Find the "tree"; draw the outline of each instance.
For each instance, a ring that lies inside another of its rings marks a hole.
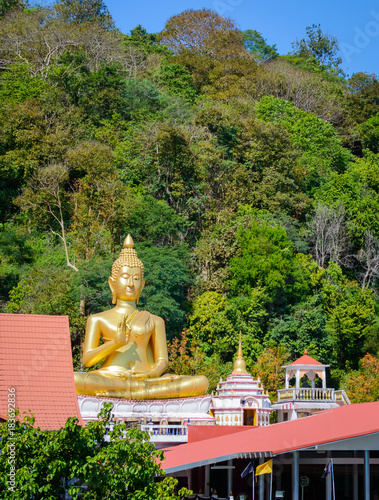
[[[204,9],[198,10],[188,9],[180,14],[173,16],[167,21],[164,30],[158,36],[158,41],[172,49],[175,53],[186,50],[210,57],[234,56],[245,52],[242,35],[237,28],[235,23],[232,19],[224,17],[209,9]]]
[[[140,24],[135,27],[135,28],[131,30],[129,35],[127,37],[127,41],[130,42],[135,42],[142,43],[148,45],[155,45],[157,41],[157,35],[153,33],[148,33],[144,27],[143,28]]]
[[[279,123],[289,132],[291,141],[302,153],[297,170],[302,177],[305,185],[304,190],[309,194],[313,194],[317,187],[325,183],[333,172],[343,173],[352,163],[354,159],[353,155],[343,147],[341,139],[332,125],[312,114],[296,108],[293,103],[270,96],[262,98],[258,105],[258,118],[268,121]]]
[[[302,217],[309,204],[308,198],[304,191],[304,178],[298,167],[301,160],[297,146],[293,144],[290,136],[285,129],[256,119],[246,120],[237,135],[238,145],[235,149],[235,156],[238,160],[238,166],[229,176],[229,182],[227,188],[226,204],[235,209],[242,203],[258,209],[268,210],[272,213],[279,212],[286,213],[298,218]]]
[[[72,213],[70,231],[76,255],[81,259],[88,260],[97,252],[114,254],[116,248],[122,238],[122,223],[131,211],[132,200],[129,190],[121,181],[117,170],[114,165],[111,148],[101,143],[93,141],[89,142],[85,141],[67,152],[65,159],[67,167],[71,172],[76,173],[76,181],[67,194],[70,199],[70,206]]]
[[[50,7],[16,12],[2,20],[2,29],[0,33],[0,68],[5,68],[14,63],[27,63],[31,75],[47,79],[51,68],[61,55],[68,50],[74,52],[79,48],[89,59],[91,69],[99,69],[103,63],[119,62],[123,63],[129,59],[128,55],[122,45],[122,35],[116,30],[110,30],[100,25],[96,25],[92,22],[69,22],[55,15]],[[76,2],[66,1],[69,6]]]
[[[2,22],[2,29],[0,35],[1,47],[1,56],[0,63],[2,68],[6,67],[10,64],[17,62],[28,63],[32,76],[41,75],[46,79],[48,70],[55,57],[63,52],[70,47],[75,47],[79,45],[78,40],[74,40],[72,30],[65,30],[63,24],[51,18],[51,10],[48,8],[40,8],[32,11],[16,11]]]
[[[228,102],[233,99],[255,97],[256,93],[256,86],[255,79],[257,71],[257,64],[254,60],[244,57],[239,57],[235,57],[222,59],[216,62],[213,69],[209,72],[209,84],[203,89],[206,94],[210,96],[215,100],[221,100],[224,102]]]
[[[207,291],[216,292],[224,295],[229,289],[230,272],[229,267],[229,260],[235,255],[238,244],[236,234],[239,224],[235,220],[230,221],[231,213],[226,213],[218,212],[218,224],[202,232],[200,237],[193,252],[193,264],[197,271],[197,280],[194,295],[196,299],[202,292]],[[250,220],[239,222],[246,228],[250,222]]]
[[[192,313],[189,319],[189,323],[188,336],[192,343],[197,344],[209,355],[216,353],[225,361],[234,354],[236,339],[237,341],[235,326],[230,316],[231,308],[227,298],[216,292],[205,292],[194,302]]]
[[[341,83],[325,78],[322,73],[312,72],[304,68],[294,65],[287,56],[274,59],[264,65],[260,65],[256,77],[256,92],[258,96],[271,96],[292,102],[296,107],[305,111],[313,113],[322,119],[338,125],[344,124],[345,116],[346,96]]]
[[[122,93],[124,89],[125,67],[119,63],[114,62],[101,64],[99,68],[93,68],[90,58],[78,49],[74,54],[69,51],[64,52],[58,59],[49,73],[49,80],[66,93],[70,98],[71,103],[81,108],[91,121],[97,124],[104,119],[110,119],[113,114],[122,110],[124,105]]]
[[[188,69],[178,64],[161,64],[156,74],[155,79],[160,87],[170,95],[178,96],[192,104],[196,96],[196,91],[195,91],[193,78]]]
[[[66,23],[72,23],[76,24],[85,23],[92,23],[108,30],[114,28],[114,22],[103,0],[57,0],[53,7],[58,18],[63,20]]]
[[[341,205],[345,206],[346,224],[350,234],[352,242],[358,249],[364,248],[365,233],[368,231],[372,232],[375,237],[379,237],[379,220],[377,216],[379,209],[379,188],[378,165],[379,160],[378,156],[368,152],[363,159],[358,159],[350,165],[346,172],[338,173],[332,173],[329,178],[316,193],[316,199],[325,205],[332,207],[337,207]]]
[[[203,375],[207,377],[209,384],[208,393],[214,391],[219,381],[220,376],[226,376],[230,374],[230,363],[223,363],[219,355],[215,354],[207,356],[202,348],[195,342],[190,343],[186,330],[183,330],[180,339],[176,337],[168,344],[169,364],[169,369],[171,373],[191,376],[198,375]]]
[[[356,131],[361,142],[362,148],[363,150],[367,149],[375,154],[379,154],[379,116],[376,115],[370,118],[356,127]]]
[[[21,0],[0,0],[0,20],[6,14],[11,11],[17,9],[24,9],[26,6],[28,2],[24,2]]]
[[[318,203],[314,217],[309,223],[308,227],[310,231],[313,244],[313,254],[315,259],[319,266],[325,267],[330,260],[340,265],[348,266],[351,261],[351,255],[349,255],[350,247],[350,240],[346,224],[344,206],[339,206],[336,210]]]
[[[281,368],[288,363],[290,356],[288,352],[284,346],[274,344],[273,346],[267,348],[259,355],[255,365],[253,373],[255,377],[260,377],[263,388],[269,392],[270,399],[273,402],[277,400],[277,390],[284,387],[285,375],[285,371]]]
[[[372,287],[375,282],[379,277],[379,240],[368,230],[365,235],[365,245],[364,249],[360,250],[357,257],[362,267],[362,272],[360,273],[362,286],[363,289]]]
[[[155,174],[151,181],[152,182],[151,191],[159,198],[167,200],[168,204],[177,211],[183,210],[190,193],[193,194],[193,182],[195,179],[195,168],[193,157],[188,139],[183,131],[178,128],[171,125],[162,125],[159,130],[156,137]]]
[[[249,29],[243,32],[243,37],[244,45],[248,51],[249,51],[256,62],[263,63],[274,59],[278,57],[279,55],[277,51],[276,45],[271,46],[267,44],[267,40],[263,38],[262,34],[254,30]]]
[[[132,29],[128,35],[124,35],[124,43],[126,47],[132,47],[140,49],[145,56],[145,57],[154,54],[160,54],[168,56],[172,56],[172,51],[167,47],[163,45],[158,45],[158,35],[155,33],[148,33],[145,28],[138,24],[134,29]]]
[[[23,208],[35,213],[36,220],[44,221],[47,225],[52,233],[59,237],[63,244],[66,261],[66,265],[75,271],[79,271],[77,267],[71,263],[69,255],[69,247],[67,237],[67,218],[66,214],[67,202],[67,194],[64,189],[64,185],[68,182],[69,176],[67,167],[61,164],[54,164],[37,171],[28,186],[20,197],[18,198],[17,203]]]
[[[342,381],[342,386],[346,391],[352,403],[359,403],[375,401],[379,400],[379,360],[370,354],[366,354],[359,362],[359,369],[346,374]]]
[[[261,350],[262,327],[267,314],[263,305],[267,299],[261,287],[253,290],[246,296],[229,299],[215,292],[205,292],[194,302],[192,313],[189,319],[188,337],[193,345],[198,345],[209,356],[219,358],[223,363],[232,361],[237,351],[238,343],[237,331],[242,332],[242,345],[248,370],[252,368],[254,361]]]
[[[9,293],[13,287],[17,285],[19,278],[23,271],[33,259],[33,252],[27,237],[20,230],[19,226],[8,224],[3,224],[0,233],[0,311],[9,299]]]
[[[186,293],[191,280],[187,264],[187,250],[184,245],[176,248],[171,248],[167,246],[158,247],[147,245],[141,245],[138,249],[138,254],[145,267],[145,273],[146,285],[141,296],[140,302],[141,308],[148,310],[148,311],[161,317],[165,320],[168,336],[170,338],[183,329],[186,311]]]
[[[320,25],[314,25],[306,27],[306,38],[304,38],[299,41],[297,40],[292,43],[293,53],[305,58],[315,59],[321,67],[337,70],[338,73],[342,72],[339,66],[343,60],[338,56],[339,48],[337,39],[333,36],[327,34],[322,31]]]
[[[283,300],[280,298],[284,293],[285,285],[293,268],[293,244],[287,237],[286,232],[281,227],[272,227],[267,223],[259,221],[253,221],[248,229],[244,231],[240,228],[237,234],[240,250],[237,255],[230,260],[231,286],[231,290],[234,295],[246,294],[250,290],[258,286],[263,287],[273,303],[276,300]]]
[[[164,246],[171,247],[183,242],[190,228],[190,223],[186,217],[181,213],[177,213],[163,200],[158,200],[152,196],[142,193],[138,193],[133,196],[131,209],[128,217],[127,222],[124,226],[126,234],[130,233],[136,241],[148,243],[160,247]]]
[[[0,432],[2,451],[0,455],[0,491],[2,499],[15,500],[22,498],[26,500],[41,500],[65,498],[67,493],[74,499],[102,500],[108,498],[133,500],[146,499],[178,500],[189,492],[183,488],[177,497],[173,491],[177,482],[171,478],[165,478],[160,482],[154,482],[154,476],[161,476],[165,473],[161,468],[163,452],[155,450],[154,444],[150,443],[148,435],[135,428],[127,429],[125,424],[114,424],[111,420],[112,404],[105,404],[97,420],[81,426],[75,418],[69,418],[63,428],[52,431],[43,430],[34,427],[34,417],[26,416],[23,420],[18,416],[14,417],[15,422],[9,425],[10,421],[0,424]],[[17,471],[14,491],[8,488],[8,476],[10,468],[9,453],[4,452],[6,447],[16,450],[13,465]]]
[[[319,361],[325,363],[329,363],[332,352],[332,346],[331,341],[327,334],[326,329],[327,314],[323,307],[321,294],[315,294],[306,296],[306,301],[301,302],[292,306],[288,315],[282,315],[271,320],[270,325],[270,329],[265,338],[270,342],[272,341],[286,348],[290,352],[292,360],[302,356],[306,348]]]
[[[322,286],[322,300],[324,308],[327,314],[326,329],[332,348],[331,362],[336,367],[343,370],[348,366],[356,368],[365,344],[370,336],[376,320],[374,295],[370,289],[362,290],[357,282],[349,280],[343,276],[341,268],[332,262],[327,270],[321,270],[313,277],[314,283],[321,279],[318,284]]]
[[[349,116],[353,119],[354,122],[360,124],[377,115],[379,110],[379,79],[377,75],[360,72],[353,75],[348,81],[348,94],[346,103]]]

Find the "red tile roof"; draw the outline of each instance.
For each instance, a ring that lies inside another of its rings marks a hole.
[[[354,404],[337,408],[300,419],[271,425],[266,427],[256,427],[237,433],[195,442],[191,442],[171,448],[164,449],[165,459],[161,467],[168,473],[191,468],[220,461],[256,453],[279,454],[357,437],[379,433],[379,402]],[[191,433],[191,425],[188,432]]]
[[[5,416],[8,412],[8,388],[15,388],[16,404],[21,414],[29,410],[35,415],[35,425],[44,429],[58,429],[64,425],[68,417],[78,417],[81,424],[83,424],[78,405],[74,381],[69,325],[68,318],[63,316],[22,315],[15,314],[0,314],[0,415]]]
[[[305,350],[304,355],[292,363],[291,363],[290,367],[292,365],[321,365],[323,364],[319,362],[313,358],[307,355],[307,350]]]

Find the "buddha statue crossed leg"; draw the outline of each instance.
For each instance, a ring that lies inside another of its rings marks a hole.
[[[137,307],[140,295],[144,285],[144,266],[137,256],[132,238],[128,234],[119,258],[114,262],[109,283],[113,298],[114,308],[88,317],[83,353],[83,364],[89,368],[104,359],[100,369],[84,373],[74,373],[77,394],[117,397],[137,400],[174,398],[196,396],[204,394],[208,387],[208,379],[203,376],[185,376],[164,374],[168,364],[168,357],[164,319],[144,311],[139,311]]]

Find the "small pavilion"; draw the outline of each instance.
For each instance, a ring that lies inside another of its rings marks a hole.
[[[278,401],[272,405],[272,409],[277,411],[278,418],[278,422],[293,420],[307,416],[322,410],[326,410],[349,404],[351,404],[344,390],[337,390],[326,387],[326,369],[331,365],[324,365],[308,355],[307,350],[305,350],[304,355],[289,365],[283,366],[286,371],[285,378],[285,388],[278,390]],[[321,380],[321,387],[316,387],[316,376]],[[290,381],[295,377],[295,387],[290,387]]]

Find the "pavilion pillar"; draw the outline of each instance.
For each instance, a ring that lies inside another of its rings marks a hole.
[[[300,483],[299,476],[299,454],[298,450],[293,452],[292,467],[292,500],[299,500],[299,481]]]
[[[233,470],[232,468],[233,464],[233,460],[231,459],[229,460],[228,461],[228,466],[231,467],[227,469],[227,496],[228,498],[230,493],[233,489]]]
[[[364,455],[364,500],[370,500],[370,466],[369,462],[370,458],[370,452],[367,450],[365,450]]]
[[[204,488],[204,492],[205,496],[210,496],[210,465],[205,465],[205,469]]]
[[[297,389],[300,388],[300,371],[298,368],[296,371],[296,387]]]

